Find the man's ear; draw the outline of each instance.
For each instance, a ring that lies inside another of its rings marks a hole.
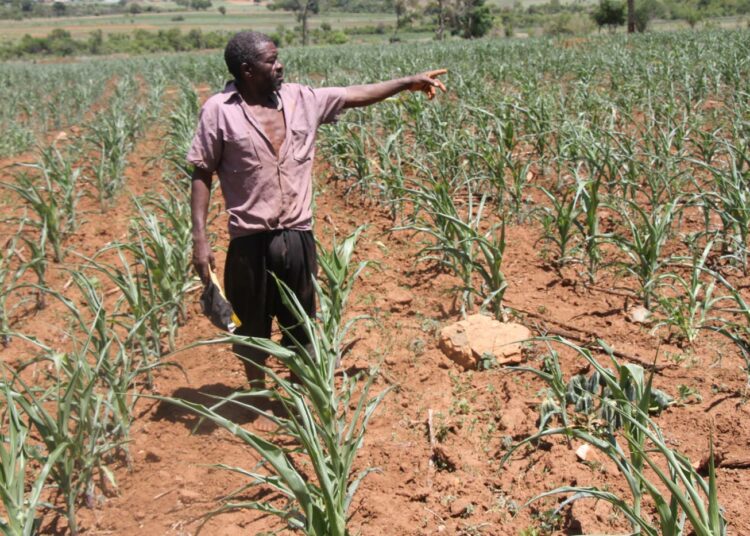
[[[244,76],[248,76],[246,77],[251,78],[253,74],[253,70],[251,64],[242,62],[241,67],[241,71],[243,75]]]

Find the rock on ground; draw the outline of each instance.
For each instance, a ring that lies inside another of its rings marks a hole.
[[[470,316],[463,320],[445,327],[440,332],[440,347],[446,356],[461,366],[465,369],[476,369],[483,355],[493,355],[499,364],[518,364],[521,360],[522,341],[531,337],[531,331],[523,325],[511,322],[503,323],[484,315],[476,314]]]

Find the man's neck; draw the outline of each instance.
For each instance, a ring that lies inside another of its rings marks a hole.
[[[267,92],[259,91],[255,88],[246,86],[236,79],[235,84],[243,100],[249,105],[272,106],[275,104],[276,100],[274,91]]]

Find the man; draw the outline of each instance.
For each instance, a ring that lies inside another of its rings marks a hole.
[[[283,70],[276,47],[269,37],[256,32],[240,32],[231,39],[225,48],[225,62],[234,79],[223,91],[209,98],[201,109],[199,124],[187,158],[193,166],[191,201],[194,247],[193,264],[204,284],[209,280],[209,269],[216,265],[206,237],[206,221],[213,173],[217,173],[229,216],[230,241],[224,276],[226,295],[242,324],[237,334],[269,338],[274,315],[282,326],[292,328],[296,321],[282,305],[272,272],[289,286],[309,315],[315,315],[315,295],[312,278],[317,272],[315,244],[311,229],[312,169],[316,131],[321,124],[333,122],[343,109],[370,105],[405,90],[423,91],[432,99],[438,87],[444,91],[446,87],[435,77],[447,71],[440,70],[379,83],[338,88],[314,89],[296,84],[284,83]],[[245,346],[236,346],[232,349],[244,358],[247,376],[252,388],[263,388],[263,373],[248,360],[263,364],[266,356]],[[304,333],[292,331],[292,336],[304,343]]]

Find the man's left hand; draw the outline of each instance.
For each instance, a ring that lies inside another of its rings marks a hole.
[[[440,88],[443,92],[447,91],[445,85],[436,77],[448,73],[447,69],[437,69],[420,74],[413,77],[408,89],[411,91],[422,91],[427,95],[428,99],[432,100],[436,93],[436,88]]]

